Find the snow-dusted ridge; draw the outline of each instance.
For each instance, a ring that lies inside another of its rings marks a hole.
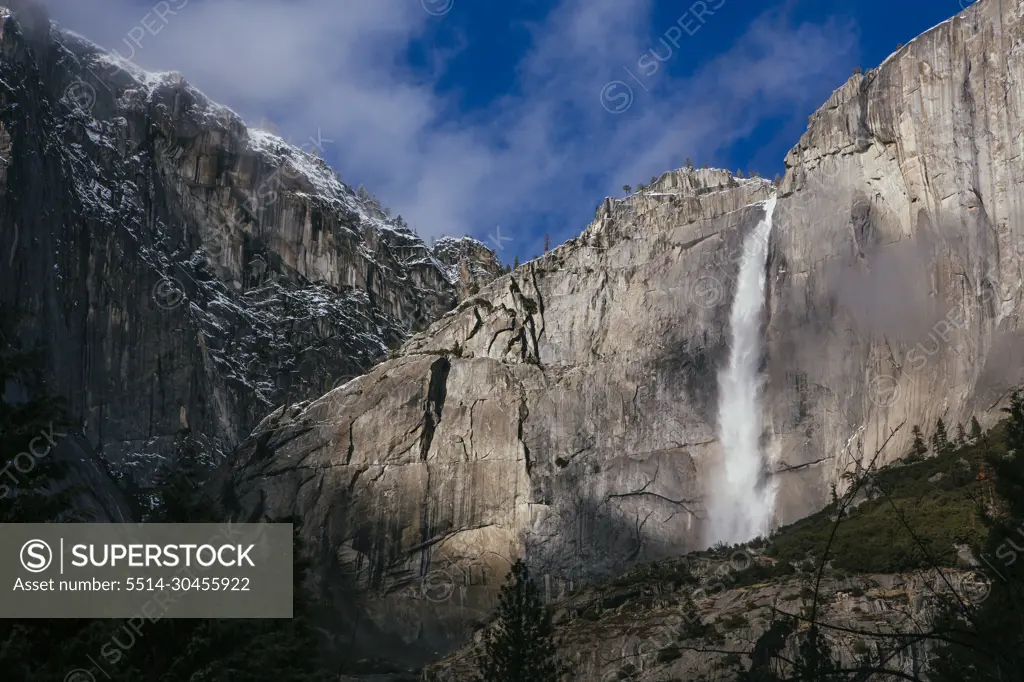
[[[493,277],[499,267],[493,253],[475,239],[442,240],[434,248],[382,208],[369,192],[352,190],[321,158],[271,133],[248,127],[236,112],[209,99],[176,72],[149,72],[77,34],[49,24],[20,24],[21,10],[0,9],[0,43],[5,51],[0,70],[7,107],[0,117],[0,160],[9,171],[7,199],[0,195],[0,238],[16,257],[0,283],[0,289],[14,301],[38,301],[37,333],[54,347],[54,390],[74,398],[71,409],[85,441],[122,471],[137,470],[143,479],[157,461],[172,454],[178,430],[189,429],[210,453],[227,453],[274,407],[319,397],[340,382],[362,373],[456,305],[473,284]],[[14,219],[23,237],[14,246],[7,239]],[[71,372],[62,358],[83,358]]]
[[[373,198],[362,198],[321,158],[269,131],[247,126],[241,116],[228,107],[215,102],[189,83],[177,71],[149,72],[72,31],[57,28],[54,32],[58,42],[78,59],[87,72],[102,79],[108,78],[125,91],[131,92],[144,103],[152,104],[165,88],[184,88],[194,99],[193,111],[202,114],[204,124],[227,129],[241,127],[248,151],[260,156],[269,167],[278,169],[288,165],[289,177],[300,176],[308,191],[295,191],[296,196],[309,196],[337,210],[348,210],[358,215],[360,226],[422,242],[410,229],[384,213],[379,203]],[[449,265],[441,261],[423,243],[424,255],[419,263],[432,265],[452,284],[458,281],[458,273]],[[487,250],[483,242],[465,236],[476,248]]]

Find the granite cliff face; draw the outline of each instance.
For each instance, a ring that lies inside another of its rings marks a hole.
[[[228,453],[275,406],[318,395],[364,371],[408,337],[457,303],[459,292],[488,279],[500,268],[492,253],[474,240],[443,240],[433,250],[363,191],[354,192],[310,149],[302,150],[265,131],[248,129],[235,113],[210,101],[175,73],[148,74],[107,54],[84,39],[53,27],[38,3],[12,0],[0,19],[0,301],[29,313],[19,332],[26,343],[47,343],[50,390],[68,398],[73,418],[82,424],[72,439],[83,452],[98,452],[116,467],[135,469],[143,480],[158,459],[171,453],[176,433],[188,428],[212,455]]]
[[[967,423],[973,414],[990,423],[1006,393],[1024,379],[1021,313],[1024,309],[1024,196],[1019,189],[1024,166],[1020,144],[1024,106],[1024,3],[983,0],[910,42],[876,69],[852,78],[811,118],[809,129],[786,158],[788,170],[779,190],[780,228],[775,232],[770,280],[766,409],[779,468],[807,466],[782,477],[778,519],[789,523],[825,500],[828,484],[857,461],[866,461],[895,426],[906,423],[880,459],[889,462],[909,451],[911,425],[920,424],[928,434],[940,416],[948,424]]]
[[[871,457],[891,428],[905,424],[878,461],[884,463],[905,455],[914,423],[929,432],[936,419],[990,422],[1008,388],[1021,380],[1020,334],[1022,302],[1020,202],[1024,3],[984,0],[914,40],[876,69],[852,78],[810,119],[808,130],[786,159],[788,170],[779,187],[758,179],[737,181],[721,170],[669,172],[644,191],[623,199],[607,199],[583,235],[494,281],[404,346],[398,356],[310,403],[277,410],[240,447],[224,482],[235,512],[249,517],[301,513],[311,544],[319,549],[318,585],[339,616],[344,641],[365,650],[422,658],[457,643],[488,610],[511,557],[525,556],[551,593],[620,572],[634,562],[686,552],[711,542],[703,531],[709,476],[723,456],[716,434],[717,374],[727,353],[727,326],[742,241],[763,216],[763,199],[777,195],[767,268],[762,445],[778,491],[777,523],[789,523],[823,506],[842,473]]]

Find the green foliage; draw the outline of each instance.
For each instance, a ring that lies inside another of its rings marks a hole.
[[[921,430],[919,426],[915,425],[912,430],[913,439],[910,456],[908,458],[913,457],[916,461],[921,459],[927,452],[927,447],[923,439]]]
[[[1020,645],[1024,638],[1024,623],[1020,616],[1024,606],[1024,562],[1020,561],[1018,548],[1024,531],[1024,393],[1017,391],[1011,397],[1007,421],[990,432],[985,440],[1002,440],[1009,455],[999,451],[989,452],[987,459],[993,473],[995,491],[999,499],[1000,514],[987,518],[989,530],[981,567],[991,590],[982,600],[959,599],[951,602],[947,611],[937,622],[936,627],[947,634],[944,643],[936,649],[930,679],[939,682],[1019,679],[1024,666],[1024,654]]]
[[[979,521],[981,489],[976,475],[986,457],[1005,452],[998,429],[994,429],[990,444],[974,443],[916,463],[898,463],[869,475],[861,494],[869,492],[871,498],[850,509],[839,525],[828,557],[833,568],[853,572],[892,572],[930,567],[933,561],[940,566],[955,566],[957,559],[954,544],[972,539],[982,542],[988,529]],[[820,512],[782,529],[772,539],[766,553],[782,561],[797,563],[809,558],[818,562],[832,532],[837,506],[835,502]]]
[[[516,560],[507,576],[505,585],[501,588],[496,620],[485,636],[482,652],[476,661],[481,672],[475,682],[558,682],[562,672],[551,637],[553,630],[550,613],[544,605],[537,587],[530,578],[528,568],[522,560]]]
[[[739,587],[763,583],[791,576],[796,573],[796,569],[789,561],[779,560],[774,565],[757,561],[751,562],[750,566],[736,574],[736,581],[735,586]]]
[[[980,424],[975,416],[972,416],[970,424],[970,439],[974,442],[979,441],[982,437],[983,433]]]
[[[940,417],[936,423],[936,430],[932,437],[932,449],[937,454],[943,454],[949,451],[951,447],[944,422]]]

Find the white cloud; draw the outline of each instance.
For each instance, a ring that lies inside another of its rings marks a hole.
[[[536,226],[541,218],[555,222],[558,240],[581,231],[600,197],[584,186],[585,178],[596,178],[606,193],[680,165],[686,155],[699,161],[749,133],[762,117],[818,103],[809,101],[850,64],[857,44],[848,27],[833,24],[792,26],[786,18],[771,10],[755,20],[739,43],[716,57],[712,55],[685,80],[657,73],[643,92],[634,82],[635,102],[624,115],[609,114],[600,104],[601,87],[611,79],[629,80],[622,67],[636,71],[636,60],[664,31],[650,23],[650,0],[562,0],[542,24],[530,26],[533,45],[517,67],[518,88],[481,111],[463,114],[434,88],[453,53],[434,52],[428,73],[414,73],[404,64],[408,47],[437,22],[450,21],[466,4],[457,0],[449,16],[431,17],[416,0],[381,0],[339,3],[329,0],[168,0],[170,7],[185,5],[153,34],[140,37],[134,61],[145,69],[181,71],[192,84],[253,122],[272,112],[286,112],[275,120],[279,132],[301,143],[322,128],[329,160],[348,178],[361,182],[426,235],[472,233],[484,239],[497,223],[519,241],[502,254],[539,252],[540,235],[527,235],[521,226]],[[50,0],[51,13],[62,25],[129,56],[124,38],[153,7],[130,0]],[[736,21],[725,7],[706,21]]]

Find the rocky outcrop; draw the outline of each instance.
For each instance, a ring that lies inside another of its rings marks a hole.
[[[789,523],[824,505],[843,471],[866,462],[894,427],[904,425],[879,458],[881,464],[906,454],[911,426],[978,419],[988,424],[1009,387],[1021,379],[1020,339],[1021,285],[1020,179],[1024,176],[1019,148],[1024,3],[984,0],[911,42],[877,69],[855,76],[831,96],[787,158],[788,172],[779,187],[713,170],[674,171],[632,197],[606,200],[583,235],[489,284],[404,346],[399,356],[311,403],[273,413],[239,449],[227,485],[236,513],[256,516],[301,513],[311,544],[319,549],[319,585],[352,630],[344,641],[421,657],[455,643],[487,611],[511,557],[524,555],[553,591],[620,572],[633,562],[686,552],[710,542],[702,531],[709,473],[722,457],[716,434],[717,372],[726,355],[726,328],[742,240],[763,216],[762,199],[778,194],[768,262],[763,445],[779,491],[776,522]],[[461,575],[457,598],[432,599],[437,572]]]
[[[494,281],[403,347],[399,356],[309,404],[275,411],[237,451],[227,484],[236,514],[261,516],[302,515],[311,546],[320,548],[319,589],[343,618],[341,642],[381,656],[407,651],[411,662],[420,661],[463,640],[473,619],[485,616],[512,556],[525,554],[557,589],[615,574],[635,561],[678,554],[701,544],[702,486],[716,457],[715,420],[716,368],[726,353],[727,292],[706,289],[708,272],[733,276],[739,263],[718,261],[722,253],[737,250],[747,229],[764,215],[757,202],[770,188],[760,179],[731,184],[727,172],[711,170],[665,174],[651,193],[605,203],[596,222],[580,237]],[[434,599],[435,580],[455,572],[461,576],[457,598]]]
[[[478,241],[461,249],[462,262],[430,248],[367,194],[351,190],[312,150],[302,150],[266,132],[247,128],[237,114],[208,100],[175,73],[150,74],[107,54],[81,37],[52,28],[37,2],[9,0],[18,20],[2,9],[0,55],[0,302],[27,312],[29,321],[18,331],[25,342],[46,344],[51,390],[67,397],[82,447],[96,449],[115,466],[133,468],[143,479],[159,459],[172,453],[175,435],[186,429],[204,440],[204,449],[214,456],[228,452],[275,406],[318,395],[368,369],[409,336],[457,304],[459,291],[496,273],[498,262]]]
[[[901,575],[875,574],[846,577],[826,573],[815,599],[815,572],[745,585],[744,572],[752,563],[772,561],[743,549],[728,559],[691,558],[644,567],[599,588],[584,590],[554,604],[554,638],[559,657],[572,671],[571,679],[597,682],[685,680],[735,680],[753,665],[779,667],[778,660],[796,661],[800,635],[808,628],[807,614],[813,601],[817,602],[816,622],[837,664],[851,670],[872,657],[886,670],[902,672],[911,678],[925,670],[935,641],[922,636],[930,632],[937,616],[958,600],[970,605],[988,597],[988,585],[972,571],[949,569],[916,572]],[[424,682],[452,682],[473,679],[482,629],[470,644],[424,671]]]

